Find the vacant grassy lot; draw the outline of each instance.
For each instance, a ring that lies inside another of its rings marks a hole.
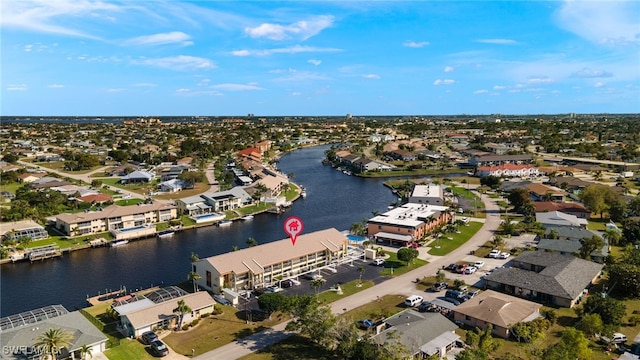
[[[448,237],[442,237],[431,242],[427,246],[431,247],[428,253],[432,255],[442,256],[447,254],[466,242],[481,228],[483,224],[478,222],[470,222],[465,226],[460,226],[460,233],[452,233],[448,235]],[[451,237],[451,239],[447,238]]]
[[[298,335],[293,335],[284,340],[265,349],[240,358],[242,360],[294,360],[303,359],[326,360],[332,360],[336,359],[334,354],[315,344],[309,338]]]
[[[374,285],[373,281],[363,280],[361,286],[358,286],[360,280],[356,280],[340,285],[343,295],[338,295],[337,291],[329,290],[320,293],[318,297],[320,301],[326,303],[330,303],[340,299],[354,294],[358,292],[373,286]]]
[[[413,259],[410,264],[406,264],[404,261],[398,260],[396,252],[384,252],[389,256],[385,260],[384,268],[380,272],[381,275],[392,276],[398,276],[413,270],[417,268],[427,264],[428,262],[424,260],[418,259]]]

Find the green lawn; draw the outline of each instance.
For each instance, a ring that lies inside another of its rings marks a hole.
[[[324,291],[318,295],[319,301],[326,303],[330,303],[336,301],[340,299],[354,294],[358,292],[366,289],[375,285],[372,281],[363,281],[362,286],[358,287],[359,280],[356,280],[340,285],[340,287],[343,293],[342,295],[338,295],[337,291],[330,290]]]
[[[130,199],[119,200],[115,201],[115,204],[119,206],[129,206],[136,205],[140,203],[143,203],[144,201],[143,199],[133,198],[128,198]]]
[[[428,262],[424,260],[418,259],[414,259],[411,263],[407,265],[404,261],[398,260],[396,252],[384,252],[389,256],[385,260],[384,268],[380,272],[381,275],[388,276],[398,276],[413,270],[417,268],[427,264]]]
[[[327,350],[311,341],[309,338],[299,335],[292,335],[281,342],[268,347],[264,349],[240,358],[242,360],[290,360],[303,359],[326,360],[335,360],[335,355]]]
[[[34,164],[42,167],[58,171],[70,173],[68,174],[84,174],[100,168],[104,166],[103,165],[99,165],[91,168],[92,169],[87,169],[76,171],[66,171],[64,168],[65,162],[63,161],[60,161],[56,162],[34,162]]]
[[[128,360],[132,359],[147,360],[151,360],[156,358],[151,355],[145,346],[139,341],[135,339],[127,339],[120,340],[120,344],[118,346],[108,349],[104,353],[108,359],[113,360]]]
[[[428,253],[432,255],[441,256],[445,255],[454,250],[467,241],[481,228],[483,224],[479,222],[470,222],[465,226],[460,226],[460,233],[453,233],[448,235],[452,238],[451,240],[446,237],[442,237],[431,242],[427,246],[431,247]],[[435,247],[439,245],[439,248]]]
[[[1,185],[2,191],[6,191],[15,194],[17,190],[18,189],[24,186],[25,184],[17,182],[14,183],[6,184]]]

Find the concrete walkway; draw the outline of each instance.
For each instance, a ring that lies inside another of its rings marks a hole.
[[[462,258],[492,238],[494,232],[500,224],[500,208],[495,204],[495,200],[485,195],[476,194],[480,196],[485,205],[487,216],[481,229],[465,243],[444,257],[431,256],[425,251],[420,253],[420,258],[429,261],[429,264],[402,275],[394,278],[345,298],[336,301],[331,304],[331,309],[336,315],[377,300],[380,297],[391,294],[406,296],[416,293],[414,279],[426,276],[433,276],[443,266]],[[270,329],[253,335],[236,342],[228,344],[196,357],[201,360],[236,359],[281,341],[292,334],[284,331],[287,322],[276,325]]]

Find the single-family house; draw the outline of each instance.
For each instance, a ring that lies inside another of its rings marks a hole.
[[[533,156],[529,154],[523,154],[521,155],[488,155],[480,156],[472,155],[469,160],[469,164],[476,166],[496,166],[504,164],[532,164],[534,160]]]
[[[143,182],[147,183],[151,181],[155,178],[155,174],[146,171],[136,170],[126,175],[121,177],[120,182],[124,184],[135,183],[139,183]]]
[[[460,336],[454,332],[459,327],[441,314],[437,312],[430,312],[420,313],[413,309],[407,309],[396,314],[384,320],[384,329],[371,339],[380,346],[384,346],[386,342],[396,339],[407,348],[412,358],[426,358],[432,356],[436,356],[441,359],[447,356],[447,352],[456,347],[456,343],[460,340]]]
[[[536,251],[526,251],[513,259],[511,267],[497,269],[485,277],[485,289],[490,289],[544,304],[565,307],[572,307],[580,302],[583,297],[587,295],[592,284],[600,277],[604,265],[581,259],[571,255],[563,255],[559,253]]]
[[[23,221],[5,222],[0,223],[0,240],[19,240],[20,238],[27,237],[33,240],[45,239],[49,237],[48,233],[43,226],[32,220],[21,220]]]
[[[547,201],[543,201],[541,202],[534,202],[535,212],[538,213],[558,211],[564,213],[576,216],[577,218],[584,219],[590,219],[591,213],[585,206],[579,203],[573,202],[562,202],[562,203]]]
[[[443,206],[444,202],[444,190],[440,185],[434,184],[421,185],[415,184],[411,194],[409,198],[409,203],[424,204]]]
[[[542,201],[563,202],[567,192],[563,190],[550,186],[539,183],[531,183],[524,186],[529,192],[531,196],[534,201]]]
[[[491,290],[487,290],[466,301],[453,309],[454,319],[457,323],[461,323],[472,328],[478,328],[484,331],[489,323],[492,325],[492,333],[496,336],[503,338],[508,339],[510,334],[509,330],[511,326],[517,323],[531,321],[541,316],[539,310],[542,305],[537,303],[513,296]]]
[[[579,218],[574,215],[567,214],[559,211],[553,211],[551,212],[546,212],[536,213],[536,222],[540,223],[544,226],[548,226],[552,225],[557,226],[584,227],[585,229],[589,221],[583,218]]]
[[[590,254],[591,260],[602,264],[609,253],[609,245],[607,239],[604,238],[601,233],[589,230],[581,227],[559,226],[552,226],[550,225],[545,227],[545,232],[541,237],[536,245],[537,251],[557,252],[561,254],[579,255],[582,247],[582,240],[586,238],[598,237],[602,239],[604,245],[600,248],[595,250]]]

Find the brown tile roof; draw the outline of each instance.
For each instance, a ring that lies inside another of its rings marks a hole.
[[[240,274],[250,271],[254,273],[262,273],[265,267],[309,254],[320,252],[326,249],[333,251],[338,251],[343,247],[347,240],[345,235],[334,228],[331,228],[297,236],[299,237],[293,246],[289,238],[261,245],[219,255],[200,260],[209,262],[220,274],[224,274],[232,272]]]
[[[534,202],[535,212],[546,212],[559,211],[567,213],[591,213],[588,209],[581,204],[577,203],[569,203],[547,202]]]
[[[491,290],[487,290],[456,307],[454,311],[460,314],[466,315],[504,328],[508,328],[512,325],[528,318],[537,313],[541,305],[533,302],[497,292]]]
[[[561,195],[565,195],[567,194],[564,190],[555,189],[546,185],[538,183],[531,183],[524,186],[531,192],[536,193],[534,194],[544,195],[548,193]]]
[[[84,196],[78,198],[78,200],[85,202],[95,202],[100,203],[110,201],[112,200],[112,196],[111,196],[107,194],[93,194]]]

